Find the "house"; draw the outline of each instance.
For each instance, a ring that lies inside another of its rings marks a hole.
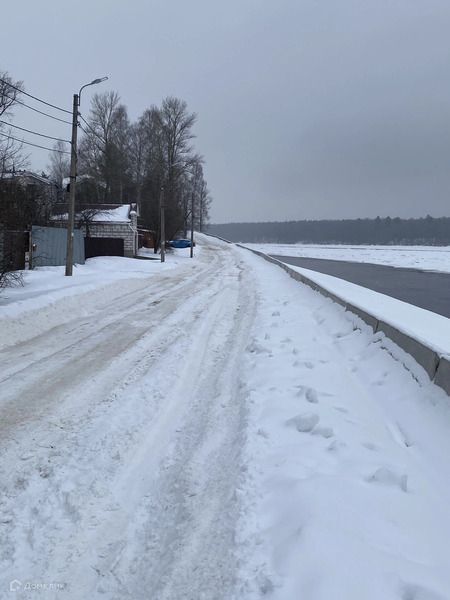
[[[33,223],[43,224],[47,221],[58,198],[58,187],[53,181],[46,177],[27,170],[20,170],[9,172],[5,172],[0,175],[0,194],[1,198],[0,213],[0,220],[10,228],[19,229],[25,229]]]
[[[82,210],[75,215],[75,228],[81,230],[84,236],[85,258],[97,256],[117,256],[134,257],[137,253],[138,247],[137,214],[135,204],[116,205],[112,204],[94,204],[83,206]],[[52,216],[52,224],[57,227],[67,227],[67,213]]]
[[[132,257],[136,256],[138,248],[137,214],[135,204],[127,204],[105,209],[84,209],[79,221],[85,236],[85,252],[86,258],[105,255]]]

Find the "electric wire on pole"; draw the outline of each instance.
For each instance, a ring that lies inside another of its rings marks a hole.
[[[71,142],[68,140],[58,138],[44,134],[31,130],[15,125],[6,121],[0,120],[0,123],[28,133],[49,139],[66,143],[70,144]]]
[[[72,153],[68,151],[64,151],[52,148],[47,147],[30,142],[22,139],[22,140],[8,134],[1,132],[0,131],[0,135],[8,139],[10,139],[19,143],[31,146],[42,149],[61,154],[70,154]]]
[[[72,114],[71,113],[70,111],[53,104],[52,104],[26,92],[20,88],[1,78],[0,77],[0,82],[1,82],[6,85],[7,85],[18,92],[35,100],[50,107],[68,114]]]
[[[15,105],[16,103],[33,111],[40,114],[57,121],[67,124],[71,125],[71,122],[60,118],[35,108],[16,98],[11,97],[6,94],[3,95],[10,100],[12,100]]]

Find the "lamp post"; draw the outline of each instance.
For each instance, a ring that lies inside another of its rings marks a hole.
[[[73,270],[73,247],[74,227],[75,205],[75,195],[77,168],[77,140],[78,118],[81,95],[82,90],[88,86],[98,84],[108,79],[108,77],[96,78],[91,82],[81,87],[78,94],[74,94],[73,99],[72,131],[71,144],[70,186],[68,223],[67,226],[67,248],[66,259],[65,276],[72,276]]]
[[[161,186],[160,191],[160,240],[161,252],[160,256],[161,258],[161,262],[165,262],[165,203],[164,190],[164,186]]]

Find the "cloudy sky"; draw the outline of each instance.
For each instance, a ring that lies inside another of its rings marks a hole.
[[[221,3],[214,0],[78,0],[77,4],[63,0],[15,0],[0,7],[2,47],[0,69],[23,81],[28,92],[70,109],[72,94],[94,77],[110,75],[102,90],[117,90],[134,120],[148,106],[168,95],[181,96],[198,115],[196,149],[206,157],[206,177],[214,199],[212,222],[364,217],[369,216],[450,216],[450,1],[442,0],[230,0]],[[70,128],[21,109],[15,111],[14,123],[70,139]],[[48,162],[46,154],[36,151],[31,154],[32,167],[43,169]],[[86,117],[93,88],[85,90],[81,111]]]

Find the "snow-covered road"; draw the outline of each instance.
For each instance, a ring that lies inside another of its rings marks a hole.
[[[16,579],[23,583],[63,584],[65,591],[46,591],[46,597],[94,598],[189,598],[214,597],[212,590],[221,590],[229,598],[237,563],[231,551],[237,516],[235,492],[240,474],[239,452],[242,446],[244,404],[237,373],[252,322],[255,299],[251,279],[228,249],[207,247],[192,271],[185,270],[143,282],[135,289],[96,309],[92,314],[57,327],[23,345],[11,347],[1,353],[1,488],[0,521],[2,545],[2,577],[0,597],[9,589],[9,581]],[[36,592],[21,590],[18,597],[35,597]]]
[[[82,311],[73,306],[73,316],[28,341],[7,346],[0,353],[0,540],[0,598],[140,599],[163,600],[260,598],[324,600],[443,600],[450,595],[449,545],[450,457],[450,412],[445,394],[429,383],[412,361],[409,372],[399,360],[401,354],[382,336],[373,334],[342,309],[249,252],[217,241],[203,241],[201,253],[190,268],[176,268],[144,280],[118,280],[115,293],[91,304],[84,296]]]

